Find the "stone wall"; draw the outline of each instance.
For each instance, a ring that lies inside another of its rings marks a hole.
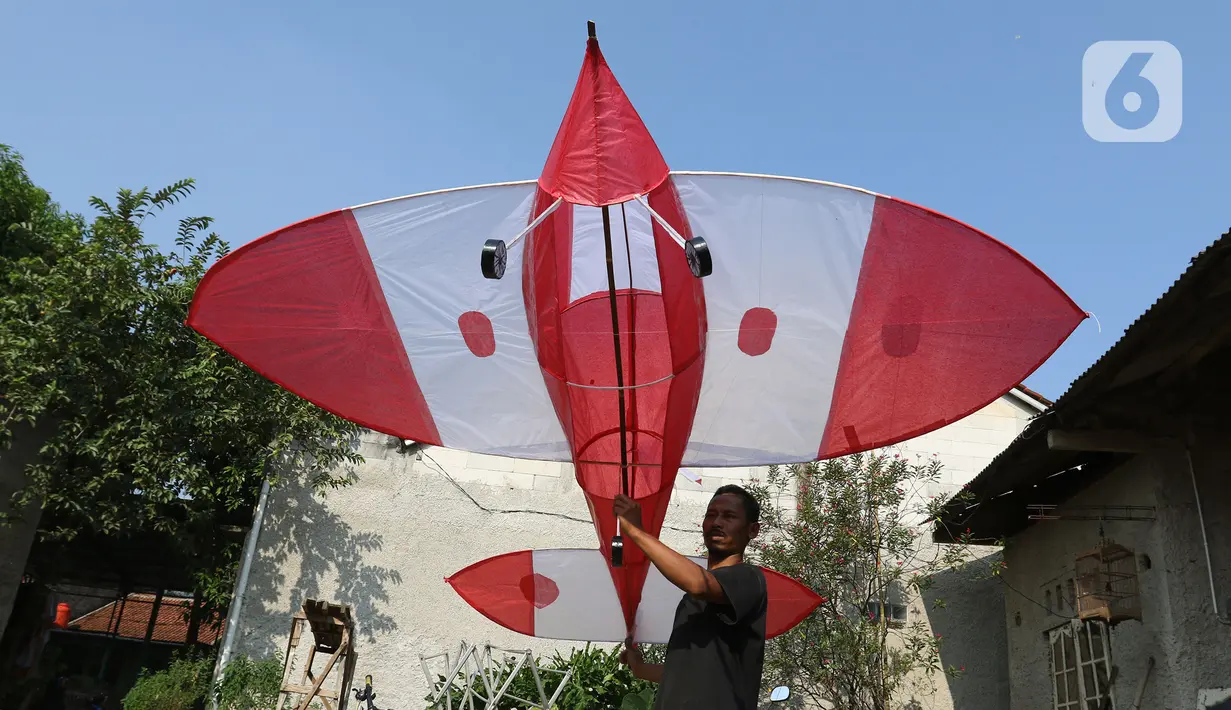
[[[1107,537],[1135,552],[1143,619],[1120,622],[1110,633],[1110,659],[1117,672],[1113,688],[1117,708],[1130,707],[1143,680],[1150,657],[1156,662],[1145,686],[1141,708],[1195,708],[1200,689],[1231,687],[1231,627],[1215,620],[1192,480],[1183,454],[1140,455],[1069,501],[1073,505],[1144,505],[1157,507],[1155,522],[1104,521],[1102,528]],[[1074,578],[1074,559],[1099,545],[1099,521],[1048,521],[1037,523],[1009,541],[1005,551],[1007,566],[1005,581],[1012,587],[1005,603],[1012,710],[1046,710],[1054,707],[1048,632],[1076,614],[1069,584]],[[1225,473],[1226,445],[1196,450],[1194,457],[1221,612],[1231,603],[1231,540],[1225,533],[1231,526],[1231,488]]]

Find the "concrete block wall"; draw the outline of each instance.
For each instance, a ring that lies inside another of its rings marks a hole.
[[[972,548],[972,555],[977,561],[962,572],[946,572],[935,575],[933,589],[908,607],[907,624],[922,620],[930,632],[943,636],[941,664],[965,669],[965,676],[952,680],[941,675],[911,679],[915,691],[905,695],[923,710],[949,710],[953,708],[1007,709],[1009,701],[1009,680],[1003,619],[1005,598],[1001,585],[980,575],[989,565],[998,563],[1000,554],[991,548]],[[928,434],[898,444],[889,449],[905,457],[926,461],[934,455],[943,464],[938,481],[927,484],[916,492],[917,499],[906,503],[908,508],[921,509],[925,498],[954,495],[1020,434],[1039,411],[1014,395],[1008,394],[967,417]],[[920,541],[919,559],[932,559],[944,553],[925,534]],[[921,513],[919,532],[927,533]]]
[[[1038,410],[1024,403],[1013,395],[1007,395],[963,419],[935,431],[899,444],[891,449],[908,456],[928,457],[935,454],[943,464],[941,479],[925,493],[930,496],[945,494],[952,495],[981,471],[1014,439],[1023,431]]]
[[[420,665],[420,656],[455,651],[461,641],[550,654],[579,644],[523,637],[494,624],[470,607],[443,581],[445,577],[488,557],[524,549],[597,547],[595,531],[571,464],[526,461],[430,447],[419,453],[402,454],[388,437],[368,432],[361,447],[367,461],[356,470],[354,484],[319,497],[295,488],[272,492],[238,627],[236,651],[261,658],[284,650],[293,611],[308,597],[354,605],[358,626],[358,675],[374,674],[381,697],[392,707],[421,708],[429,687]],[[699,526],[708,496],[696,490],[672,502],[662,539],[676,549],[692,553],[700,540]],[[709,476],[698,486],[685,480],[680,485],[702,490],[716,487],[718,480]]]
[[[597,547],[595,531],[571,464],[531,461],[427,447],[419,454],[398,452],[395,440],[369,431],[360,448],[367,461],[354,472],[355,484],[317,497],[297,488],[273,491],[238,626],[237,652],[264,657],[285,647],[291,616],[305,597],[321,598],[354,605],[359,626],[357,675],[374,674],[381,697],[392,707],[420,708],[429,686],[420,668],[420,656],[456,650],[461,641],[548,653],[577,644],[529,638],[507,631],[470,608],[442,579],[469,565],[497,554],[532,548]],[[978,471],[973,453],[959,453],[967,443],[985,444],[984,437],[968,442],[967,431],[1003,431],[1002,448],[1020,430],[1003,422],[1025,421],[1025,409],[1003,400],[940,432],[899,446],[906,453],[930,453],[942,448],[947,465],[958,464],[945,485],[958,485]],[[662,538],[668,544],[687,555],[700,551],[700,523],[712,492],[725,483],[743,483],[766,472],[762,468],[694,469],[702,478],[699,484],[677,476]],[[939,693],[923,700],[925,708],[954,708],[952,693],[941,679]],[[984,641],[970,655],[997,658],[994,636],[975,630]],[[997,618],[1003,615],[998,598],[983,598]],[[938,621],[959,634],[954,621]]]

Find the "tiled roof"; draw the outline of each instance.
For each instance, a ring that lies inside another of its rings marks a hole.
[[[135,640],[144,640],[152,612],[155,595],[135,593],[128,595],[122,606],[118,600],[71,621],[68,626],[70,630],[108,634],[116,633],[117,627],[119,637]],[[189,598],[164,596],[160,604],[152,640],[173,643],[186,643],[188,628],[187,613],[193,600]],[[204,621],[199,627],[198,638],[199,643],[214,644],[220,633]]]
[[[1016,388],[1019,390],[1038,401],[1045,406],[1050,406],[1054,404],[1054,402],[1035,391],[1023,385],[1019,384]]]

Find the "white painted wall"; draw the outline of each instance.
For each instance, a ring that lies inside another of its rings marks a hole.
[[[1141,709],[1177,709],[1196,708],[1201,689],[1231,688],[1231,627],[1214,621],[1208,575],[1191,478],[1183,455],[1140,455],[1069,501],[1073,505],[1157,505],[1155,522],[1104,522],[1104,534],[1137,553],[1143,620],[1120,622],[1111,632],[1111,659],[1119,674],[1113,686],[1116,708],[1130,708],[1152,655],[1156,663],[1146,685]],[[1098,521],[1049,521],[1036,523],[1009,541],[1005,551],[1005,581],[1014,588],[1005,598],[1012,710],[1047,710],[1054,706],[1046,632],[1074,614],[1071,598],[1057,605],[1054,586],[1058,585],[1067,598],[1067,581],[1073,578],[1075,557],[1094,548],[1100,539]],[[1231,505],[1231,486],[1226,463],[1231,447],[1230,441],[1216,448],[1197,449],[1194,457],[1221,612],[1231,601]],[[1044,609],[1050,591],[1053,610]],[[1143,555],[1150,559],[1146,569]]]
[[[922,615],[932,631],[942,635],[941,665],[965,669],[963,676],[954,680],[938,675],[911,679],[919,691],[905,694],[924,710],[947,710],[958,709],[1001,710],[1009,707],[1009,682],[1003,619],[1005,598],[1002,584],[985,577],[986,563],[970,565],[965,571],[936,574],[934,587],[910,608],[909,624]],[[1040,411],[1023,394],[1011,393],[964,419],[891,448],[905,456],[924,458],[935,454],[943,464],[940,480],[918,494],[930,496],[953,495],[972,479],[1023,431],[1030,420]],[[998,561],[999,552],[992,548],[971,548],[974,555]],[[936,545],[926,542],[921,558],[941,554]],[[921,529],[923,541],[930,540],[930,531]],[[932,608],[935,600],[944,600],[943,608]]]
[[[472,563],[497,554],[525,549],[598,545],[572,465],[509,459],[436,448],[425,449],[423,458],[398,453],[391,438],[369,433],[362,447],[366,462],[357,472],[354,484],[319,498],[300,490],[272,491],[239,624],[236,652],[262,657],[285,648],[291,615],[307,597],[354,605],[359,627],[357,678],[374,674],[381,707],[420,708],[429,688],[420,667],[420,656],[456,650],[461,641],[545,652],[573,644],[528,638],[503,629],[469,607],[442,579]],[[919,700],[924,708],[948,708],[973,691],[981,700],[996,696],[1007,683],[1002,625],[1003,603],[999,588],[977,589],[957,581],[940,587],[951,605],[943,615],[933,611],[931,622],[951,639],[971,635],[975,646],[954,642],[946,662],[967,666],[970,674],[951,689],[939,678],[939,694]],[[1009,395],[979,412],[944,429],[894,448],[904,455],[937,453],[946,465],[946,478],[937,491],[958,489],[1019,433],[1034,411]],[[754,470],[744,469],[701,469],[701,485],[678,477],[662,539],[681,552],[692,553],[700,549],[699,525],[712,492],[727,482],[746,482]],[[1008,707],[980,701],[979,708]]]
[[[1023,431],[1028,423],[1039,411],[1027,404],[1024,398],[1011,394],[997,400],[981,410],[959,421],[927,434],[907,441],[893,448],[905,454],[927,456],[936,453],[943,463],[942,479],[928,495],[953,494],[980,472]]]

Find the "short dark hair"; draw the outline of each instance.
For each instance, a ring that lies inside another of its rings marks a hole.
[[[759,503],[753,495],[741,486],[733,484],[728,484],[720,487],[716,490],[712,498],[721,495],[728,494],[735,495],[741,498],[745,511],[748,524],[752,524],[759,523],[760,506]]]

